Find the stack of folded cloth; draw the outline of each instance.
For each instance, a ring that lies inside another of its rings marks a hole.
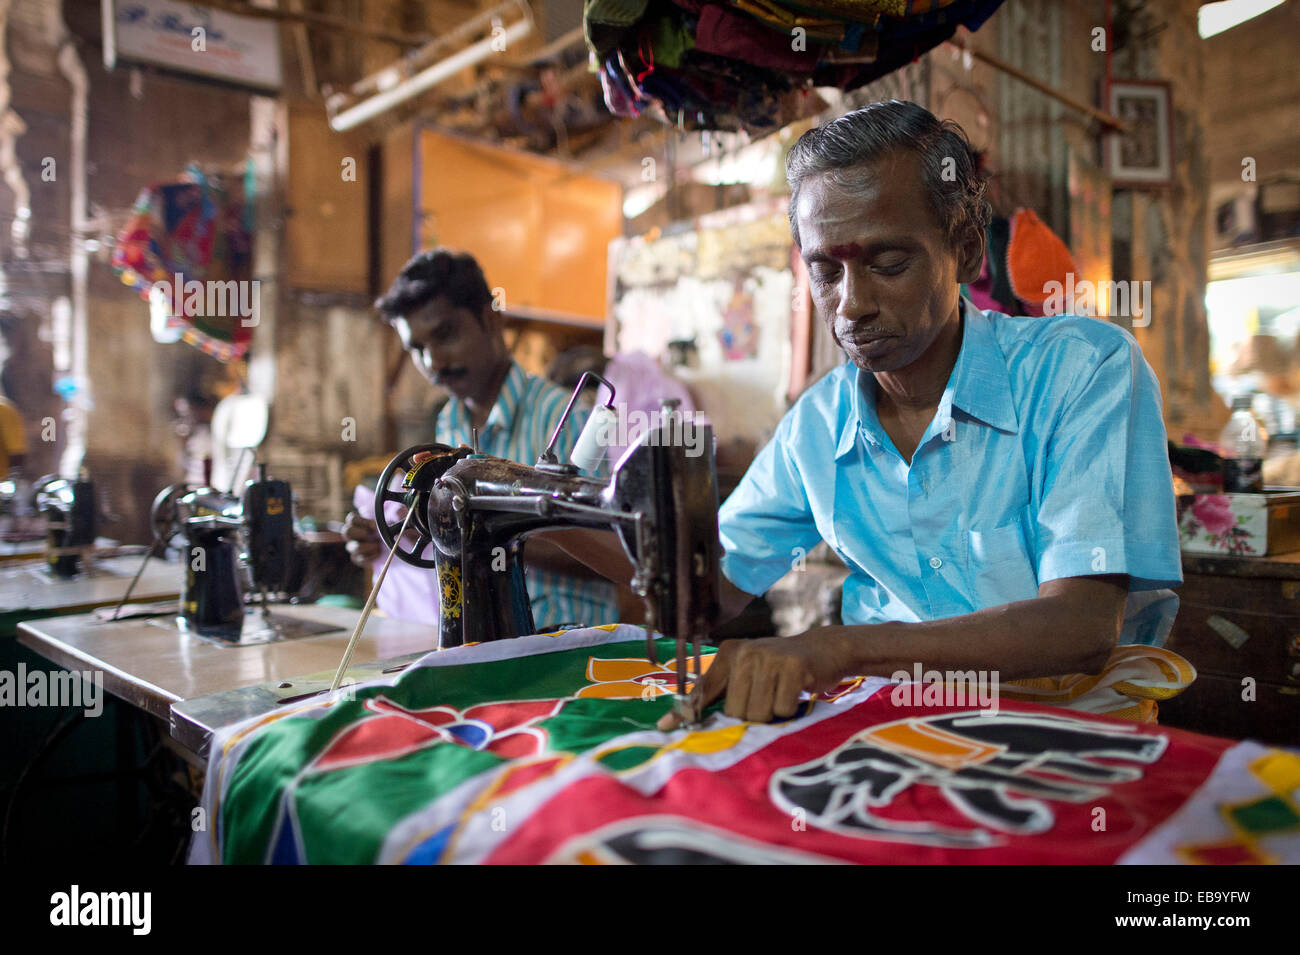
[[[795,118],[798,100],[814,85],[851,91],[901,67],[953,36],[959,25],[976,31],[1003,2],[1000,0],[752,0],[586,0],[583,29],[611,111],[620,116],[650,115],[689,130],[770,130]]]

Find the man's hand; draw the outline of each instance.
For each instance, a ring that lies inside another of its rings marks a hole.
[[[1056,579],[1040,585],[1038,598],[1005,604],[954,617],[914,623],[893,622],[821,627],[795,637],[725,641],[700,686],[694,709],[697,714],[725,693],[727,716],[756,722],[794,715],[801,690],[815,693],[834,686],[844,676],[879,676],[890,678],[898,672],[910,673],[918,663],[927,669],[995,671],[1001,681],[1077,673],[1100,674],[1115,646],[1123,624],[1129,581],[1125,574]],[[671,713],[657,724],[660,730],[672,730],[681,722]]]
[[[725,693],[727,716],[754,722],[763,722],[795,715],[802,691],[816,693],[834,686],[845,674],[838,642],[829,632],[810,631],[794,637],[779,637],[751,640],[730,640],[723,643],[696,693],[695,711],[700,713]],[[676,728],[681,721],[671,712],[659,721],[658,728],[665,731]]]
[[[343,531],[343,536],[347,542],[345,546],[351,557],[353,563],[362,567],[368,567],[383,555],[383,545],[374,522],[360,516],[359,512],[353,511],[347,517]]]

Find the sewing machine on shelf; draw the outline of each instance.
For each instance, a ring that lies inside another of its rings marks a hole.
[[[536,633],[524,580],[522,553],[528,534],[567,528],[612,529],[635,567],[631,588],[646,602],[647,655],[656,662],[653,631],[677,641],[675,710],[694,720],[686,690],[687,673],[698,674],[699,645],[708,636],[717,614],[719,587],[718,493],[712,431],[707,424],[689,424],[704,429],[703,442],[676,441],[667,417],[674,409],[667,403],[658,423],[614,465],[608,481],[580,475],[577,465],[560,463],[552,452],[564,418],[535,467],[436,443],[410,447],[395,457],[382,474],[377,489],[376,522],[381,539],[406,563],[436,571],[442,600],[439,612],[440,648]],[[611,403],[596,409],[572,455],[586,466],[599,459],[597,431],[613,412]],[[407,532],[385,513],[385,502],[407,507]],[[695,665],[691,667],[688,650],[694,649]]]

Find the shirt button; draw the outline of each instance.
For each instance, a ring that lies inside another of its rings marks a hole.
[[[938,569],[942,566],[943,562],[940,558],[936,557],[932,557],[929,561],[929,566],[933,569]]]

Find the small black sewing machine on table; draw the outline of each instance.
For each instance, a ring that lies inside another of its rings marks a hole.
[[[268,478],[265,464],[259,463],[256,478],[247,482],[242,495],[208,486],[177,484],[164,489],[156,496],[151,513],[156,548],[179,536],[184,540],[181,556],[185,570],[179,622],[182,629],[213,640],[246,644],[297,635],[304,625],[299,621],[272,621],[268,604],[289,599],[295,572],[295,541],[292,492],[289,482]],[[246,597],[259,598],[264,628],[252,634],[245,630]]]

